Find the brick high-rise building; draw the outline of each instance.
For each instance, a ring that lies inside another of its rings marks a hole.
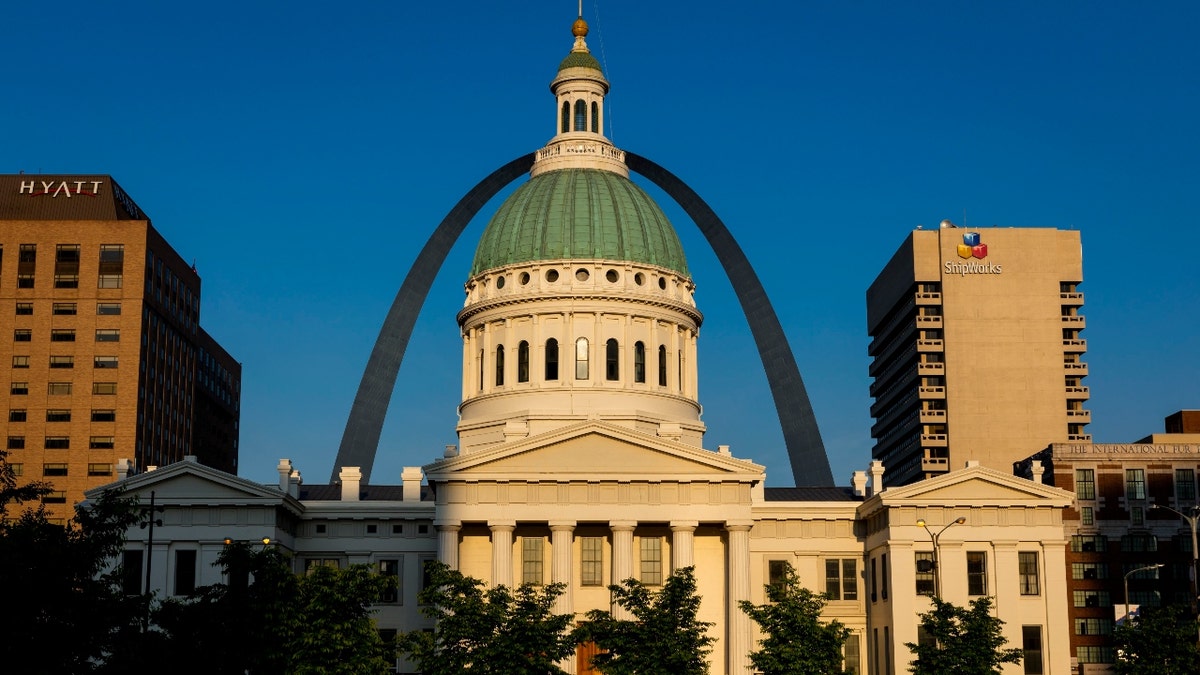
[[[24,479],[50,481],[55,491],[45,500],[54,517],[67,517],[86,489],[113,481],[118,460],[131,459],[138,468],[178,461],[186,455],[197,455],[200,462],[236,473],[241,366],[200,327],[201,278],[153,228],[148,217],[111,177],[103,175],[0,175],[0,315],[8,328],[0,338],[0,363],[6,376],[0,386],[0,423],[9,461]]]
[[[944,473],[971,460],[1002,471],[1011,471],[1013,464],[1053,442],[1087,443],[1092,439],[1084,430],[1092,413],[1082,408],[1090,393],[1082,381],[1088,374],[1081,308],[1082,255],[1079,232],[1042,228],[958,228],[946,221],[939,229],[912,231],[867,292],[870,366],[874,447],[871,454],[888,468],[889,484],[903,484]]]

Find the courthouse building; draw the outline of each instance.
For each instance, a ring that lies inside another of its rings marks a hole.
[[[116,461],[122,457],[142,468],[179,461],[188,454],[225,471],[237,471],[240,382],[240,366],[200,325],[201,277],[168,244],[129,195],[110,177],[105,175],[0,175],[0,315],[7,317],[0,340],[0,415],[9,462],[23,479],[48,481],[54,490],[45,501],[54,519],[68,518],[86,489],[113,481]]]
[[[221,578],[213,564],[227,540],[277,545],[294,555],[296,572],[317,565],[368,564],[398,580],[398,592],[375,608],[381,631],[409,631],[431,627],[416,605],[425,562],[436,559],[490,584],[565,583],[556,610],[580,617],[590,609],[611,609],[607,585],[632,577],[656,587],[675,569],[694,565],[701,600],[700,616],[716,640],[710,662],[713,675],[748,675],[757,630],[738,606],[739,601],[765,602],[764,586],[790,562],[805,585],[830,597],[825,615],[850,627],[844,662],[850,672],[889,675],[906,672],[911,655],[905,643],[918,641],[916,614],[928,609],[935,588],[956,604],[991,595],[1010,645],[1024,649],[1025,666],[1006,666],[1005,673],[1070,673],[1071,665],[1064,570],[1067,543],[1062,520],[1073,499],[1071,493],[977,463],[945,464],[932,479],[885,490],[888,470],[881,461],[853,475],[849,487],[766,488],[764,467],[740,454],[756,449],[705,445],[696,365],[702,316],[680,240],[658,204],[630,180],[624,154],[601,133],[609,84],[586,46],[586,23],[574,24],[575,45],[556,71],[546,118],[556,133],[531,163],[529,179],[498,207],[479,243],[466,279],[467,301],[456,313],[462,336],[460,441],[384,486],[365,481],[363,467],[338,466],[336,483],[307,485],[289,459],[278,462],[278,484],[259,485],[191,459],[121,478],[114,488],[165,507],[151,543],[146,530],[132,529],[124,559],[129,592],[140,592],[148,563],[151,589],[163,596],[182,595]],[[585,650],[563,666],[573,673],[591,672]],[[414,666],[399,659],[398,671],[411,673]],[[938,551],[930,533],[941,531]]]

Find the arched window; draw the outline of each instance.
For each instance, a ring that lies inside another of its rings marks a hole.
[[[479,356],[479,361],[478,365],[479,375],[479,389],[481,392],[484,388],[484,351],[480,349]]]
[[[518,382],[529,382],[529,343],[526,341],[520,341],[518,348],[518,361],[517,370]]]
[[[570,131],[571,111],[570,103],[566,101],[562,102],[561,119],[561,133],[565,133]]]
[[[576,340],[575,347],[575,378],[579,380],[585,380],[589,378],[589,344],[586,338],[581,337]]]
[[[559,379],[558,371],[559,359],[559,347],[556,339],[551,338],[547,341],[545,351],[545,380],[550,381]]]
[[[503,386],[504,382],[504,361],[505,351],[502,345],[497,347],[496,353],[495,374],[495,382],[496,386]]]
[[[591,102],[591,131],[594,133],[599,133],[599,107],[597,102]]]
[[[577,100],[575,104],[574,113],[574,131],[586,131],[586,116],[587,108],[586,103],[582,100]]]
[[[639,341],[634,344],[634,381],[638,383],[645,383],[645,347],[643,343]]]
[[[618,341],[615,339],[609,339],[606,343],[606,379],[612,381],[619,380],[619,352]]]
[[[660,345],[658,352],[658,374],[659,386],[667,386],[667,369],[666,354],[667,354],[665,345]]]

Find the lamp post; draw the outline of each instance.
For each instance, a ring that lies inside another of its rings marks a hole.
[[[1131,575],[1143,571],[1160,568],[1164,566],[1163,564],[1153,564],[1155,565],[1144,566],[1131,570],[1124,575],[1124,585],[1125,615],[1125,619],[1128,620],[1130,611],[1129,608],[1129,579]]]
[[[960,517],[955,520],[945,525],[936,534],[931,530],[924,519],[919,519],[916,524],[923,528],[930,535],[933,545],[933,567],[935,591],[935,597],[941,598],[939,557],[939,538],[946,530],[953,526],[965,523],[966,521],[965,517]]]
[[[1190,516],[1175,509],[1167,506],[1152,504],[1149,509],[1158,509],[1170,511],[1186,521],[1189,525],[1191,533],[1192,563],[1190,578],[1191,595],[1190,604],[1191,610],[1194,617],[1198,614],[1197,602],[1198,598],[1197,581],[1197,575],[1200,570],[1200,551],[1197,546],[1197,524],[1200,519],[1200,506],[1192,506]]]

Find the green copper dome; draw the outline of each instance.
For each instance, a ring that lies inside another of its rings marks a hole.
[[[681,244],[671,224],[653,199],[628,179],[612,172],[595,169],[559,169],[536,176],[523,185],[502,204],[482,235],[472,266],[471,277],[483,271],[513,264],[543,260],[576,259],[626,261],[661,266],[688,277],[686,261]]]
[[[565,69],[573,67],[581,67],[593,69],[602,73],[602,69],[597,59],[589,52],[584,51],[580,52],[571,51],[561,62],[558,69],[560,72]]]

